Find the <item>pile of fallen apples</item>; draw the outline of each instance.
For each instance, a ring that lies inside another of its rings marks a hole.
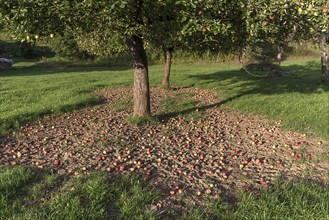
[[[219,105],[205,110],[200,110],[202,106],[210,106],[217,102],[215,92],[193,88],[178,89],[173,91],[164,90],[159,88],[152,88],[154,110],[159,108],[159,103],[165,97],[174,96],[181,93],[190,94],[190,98],[198,101],[195,111],[203,111],[200,117],[194,118],[179,116],[164,118],[159,123],[150,123],[143,126],[138,126],[128,122],[127,117],[131,113],[131,109],[116,111],[114,106],[117,101],[129,96],[131,90],[127,88],[102,90],[97,93],[107,99],[107,104],[70,113],[57,117],[49,117],[32,124],[27,124],[0,143],[0,165],[25,165],[43,168],[50,168],[54,172],[63,175],[88,175],[91,171],[100,170],[107,172],[111,175],[132,174],[141,176],[147,181],[161,191],[163,199],[159,207],[183,204],[187,202],[198,203],[208,198],[217,199],[224,194],[234,193],[238,189],[259,193],[259,188],[270,188],[274,180],[279,177],[296,178],[321,178],[323,172],[328,172],[328,163],[319,159],[321,155],[328,154],[322,147],[326,143],[318,138],[309,138],[303,134],[282,130],[280,121],[276,122],[270,121],[259,116],[242,114]]]

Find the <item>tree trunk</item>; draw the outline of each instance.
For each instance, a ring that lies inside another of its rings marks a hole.
[[[279,44],[277,46],[277,55],[276,59],[277,63],[275,64],[277,64],[275,68],[275,73],[279,75],[280,75],[281,67],[281,65],[283,57],[283,46]]]
[[[163,76],[162,86],[168,88],[170,87],[170,83],[169,81],[171,69],[172,50],[172,48],[166,48],[165,53],[165,66]]]
[[[136,35],[132,35],[127,37],[126,42],[130,52],[133,58],[134,78],[134,89],[133,87],[134,95],[134,109],[133,116],[146,116],[151,114],[150,105],[149,81],[148,76],[148,65],[146,53],[143,44],[142,38]]]
[[[327,83],[328,81],[328,71],[327,67],[328,57],[326,49],[326,31],[322,31],[321,36],[321,64],[322,68],[321,81],[323,83]]]

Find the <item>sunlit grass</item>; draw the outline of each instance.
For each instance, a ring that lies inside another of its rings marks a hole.
[[[316,183],[300,181],[291,183],[286,183],[282,181],[276,183],[273,189],[269,190],[264,190],[260,196],[254,195],[256,194],[241,193],[237,207],[232,215],[233,219],[308,219],[329,219],[329,189]]]
[[[47,219],[154,219],[158,215],[145,207],[155,202],[158,197],[156,192],[153,188],[149,187],[137,177],[118,176],[117,178],[109,178],[105,173],[97,172],[93,173],[89,176],[73,177],[62,177],[43,170],[33,170],[29,168],[17,167],[13,168],[4,168],[0,169],[0,219],[38,219],[42,220]]]
[[[149,208],[156,205],[160,199],[158,192],[136,176],[109,176],[104,172],[92,172],[91,175],[77,177],[52,174],[46,170],[17,167],[0,168],[0,219],[7,219],[134,219],[164,219],[167,215],[174,219],[199,220],[206,219],[228,219],[232,220],[251,219],[329,219],[329,188],[318,183],[297,180],[292,182],[277,181],[272,189],[261,190],[260,195],[241,191],[236,194],[236,204],[228,203],[224,198],[217,201],[211,201],[202,208],[190,205],[186,210],[179,214],[170,210],[158,212]]]
[[[283,62],[283,68],[291,72],[287,77],[280,77],[270,74],[265,77],[254,77],[240,69],[238,65],[233,63],[215,64],[207,63],[179,64],[172,66],[171,85],[192,86],[218,90],[222,100],[229,106],[242,111],[265,115],[273,119],[282,119],[285,127],[306,133],[318,135],[329,139],[329,104],[328,99],[329,95],[328,86],[320,84],[320,64],[318,60],[310,59],[301,59]],[[48,67],[32,66],[28,62],[29,67],[25,68],[21,66],[15,67],[14,69],[0,72],[0,133],[5,133],[12,129],[20,126],[25,122],[30,122],[44,115],[57,114],[86,106],[98,104],[102,101],[92,93],[96,89],[106,87],[126,86],[132,84],[132,70],[128,67],[91,67],[87,65],[83,67],[56,66]],[[149,68],[150,82],[151,86],[160,86],[163,66],[156,65]],[[118,106],[119,110],[125,107],[130,107],[131,104]],[[259,72],[254,74],[263,75],[267,73]]]

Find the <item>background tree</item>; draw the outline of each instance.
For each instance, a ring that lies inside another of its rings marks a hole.
[[[249,44],[252,48],[256,45],[264,47],[264,45],[274,45],[276,53],[274,59],[277,64],[277,68],[276,71],[279,72],[281,63],[284,56],[284,50],[291,42],[295,42],[315,40],[319,41],[320,32],[328,29],[327,1],[319,0],[307,0],[303,1],[293,0],[285,0],[275,1],[263,0],[251,1],[245,1],[245,6],[244,6],[246,15]],[[323,51],[322,54],[326,54]],[[324,57],[322,60],[326,60]]]
[[[249,44],[251,48],[260,47],[264,50],[269,47],[273,47],[275,52],[275,56],[271,57],[271,54],[262,54],[268,57],[267,62],[276,62],[276,72],[280,72],[281,67],[281,63],[284,57],[284,51],[292,41],[293,42],[300,41],[308,39],[309,33],[309,29],[311,28],[312,24],[305,15],[300,13],[300,7],[307,7],[307,4],[299,4],[299,1],[283,0],[279,1],[262,0],[248,1],[245,6],[247,15],[246,19],[248,24],[249,40]]]
[[[321,82],[326,83],[328,82],[328,74],[327,65],[328,59],[327,55],[326,40],[327,42],[326,36],[329,29],[329,2],[324,0],[307,0],[304,4],[300,3],[298,9],[299,13],[305,16],[307,20],[311,23],[311,27],[309,29],[309,39],[313,39],[316,44],[320,43],[321,53]]]
[[[146,13],[154,15],[150,17],[157,17],[157,22],[149,21],[149,25],[147,27],[147,31],[145,31],[145,38],[147,43],[150,48],[157,50],[159,49],[163,51],[165,63],[162,81],[162,86],[169,88],[170,86],[170,77],[172,57],[172,52],[183,45],[181,34],[181,30],[184,24],[182,11],[183,11],[187,8],[187,4],[183,1],[170,0],[158,1],[151,10]]]

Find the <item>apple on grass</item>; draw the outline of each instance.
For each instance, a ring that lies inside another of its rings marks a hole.
[[[263,180],[260,182],[261,184],[264,188],[268,188],[269,187],[265,180]]]

